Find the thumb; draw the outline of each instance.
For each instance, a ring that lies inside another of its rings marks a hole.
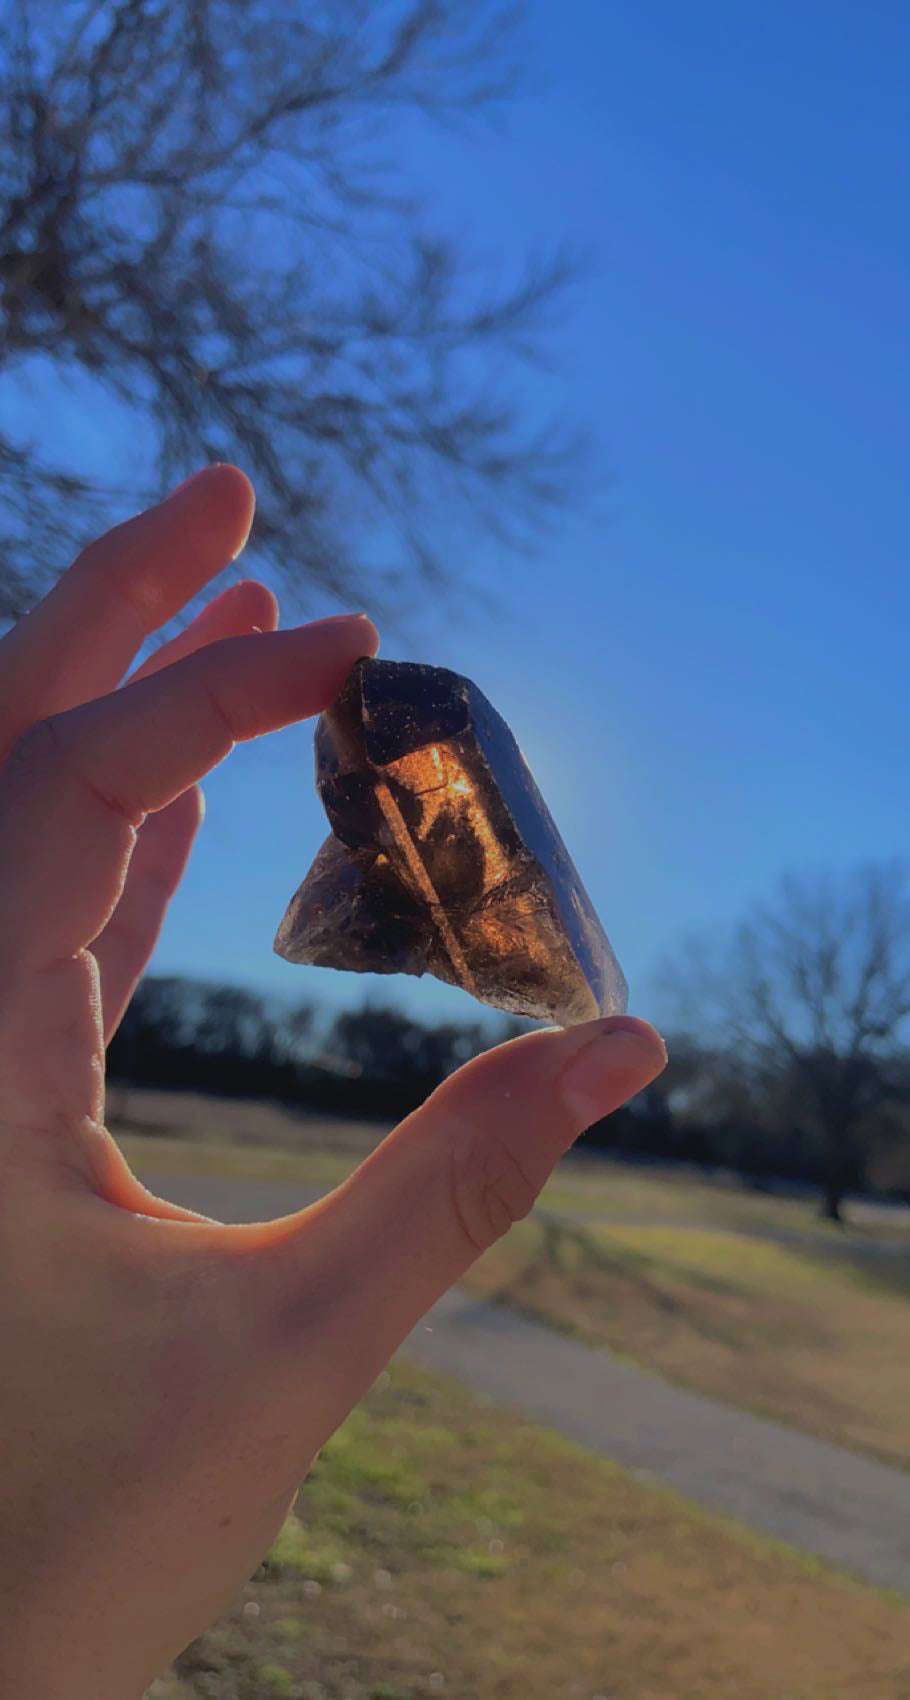
[[[615,1017],[569,1029],[536,1032],[486,1052],[452,1075],[328,1198],[290,1223],[282,1254],[290,1261],[291,1309],[313,1329],[312,1291],[319,1292],[317,1331],[324,1337],[325,1364],[333,1363],[342,1384],[333,1390],[345,1407],[362,1392],[422,1315],[487,1247],[529,1211],[557,1161],[586,1128],[646,1087],[666,1066],[666,1047],[652,1026],[630,1017]]]

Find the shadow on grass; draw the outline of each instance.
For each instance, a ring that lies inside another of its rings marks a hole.
[[[585,1313],[610,1298],[620,1284],[634,1299],[670,1324],[693,1331],[714,1345],[734,1346],[741,1328],[739,1320],[710,1315],[693,1300],[700,1294],[733,1301],[741,1295],[737,1284],[705,1271],[677,1270],[666,1264],[666,1273],[680,1281],[682,1290],[673,1291],[660,1278],[664,1262],[632,1248],[607,1244],[603,1236],[557,1217],[545,1216],[538,1219],[539,1245],[525,1265],[489,1295],[491,1300],[573,1336],[597,1344],[605,1344],[601,1330],[584,1324]],[[552,1288],[561,1289],[564,1296],[577,1295],[580,1321],[552,1304]],[[613,1350],[622,1350],[614,1341],[606,1340]],[[690,1298],[685,1287],[696,1290]]]

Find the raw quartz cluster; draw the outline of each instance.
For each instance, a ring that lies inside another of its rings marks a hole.
[[[356,664],[335,704],[320,717],[315,733],[316,783],[333,830],[286,911],[274,949],[291,962],[364,972],[431,974],[500,1009],[566,1026],[626,1010],[627,986],[608,940],[511,731],[473,682],[450,671],[425,665],[364,659]]]

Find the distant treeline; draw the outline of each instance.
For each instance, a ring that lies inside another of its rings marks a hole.
[[[281,1101],[285,1104],[364,1119],[386,1120],[408,1113],[458,1065],[519,1029],[512,1023],[422,1025],[394,1008],[370,1004],[340,1013],[326,1026],[311,1005],[284,1006],[247,989],[186,979],[148,976],[140,985],[108,1050],[108,1077],[117,1082]]]
[[[108,1053],[109,1075],[114,1082],[280,1101],[288,1106],[361,1119],[396,1119],[413,1109],[454,1069],[474,1055],[531,1025],[502,1018],[472,1023],[424,1024],[391,1007],[367,1003],[321,1024],[312,1005],[281,1006],[247,989],[174,978],[149,977],[141,984]],[[682,1034],[670,1040],[670,1065],[665,1075],[628,1107],[597,1123],[584,1137],[583,1145],[638,1159],[685,1162],[731,1170],[759,1184],[780,1181],[823,1184],[827,1147],[822,1132],[805,1113],[798,1074],[781,1065],[774,1074],[747,1069],[723,1051],[706,1049]],[[910,1198],[910,1142],[905,1124],[872,1118],[864,1138],[851,1141],[842,1180],[847,1188],[874,1187]],[[910,1078],[906,1058],[898,1055],[891,1062],[895,1080]]]

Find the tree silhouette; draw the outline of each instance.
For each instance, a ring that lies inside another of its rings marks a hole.
[[[367,1003],[359,1009],[340,1012],[325,1028],[310,1004],[290,1006],[245,988],[185,978],[148,975],[142,980],[108,1049],[108,1074],[120,1092],[119,1115],[124,1120],[127,1084],[270,1098],[340,1114],[384,1118],[408,1113],[456,1067],[494,1042],[494,1033],[483,1022],[423,1024],[395,1009]]]
[[[420,1095],[430,1091],[456,1067],[490,1045],[491,1037],[481,1024],[446,1023],[432,1028],[416,1021],[397,1009],[367,1002],[357,1009],[343,1011],[336,1017],[327,1040],[327,1050],[352,1065],[364,1079],[380,1082],[412,1082]]]
[[[839,1222],[844,1193],[860,1176],[863,1135],[879,1116],[904,1097],[905,1064],[901,1054],[910,1033],[910,880],[903,864],[864,865],[842,877],[784,878],[774,899],[754,907],[721,950],[710,955],[689,950],[673,976],[686,1007],[724,1031],[734,1060],[742,1064],[741,1082],[766,1114],[814,1129],[823,1143],[826,1169],[821,1213]]]
[[[511,283],[484,289],[466,257],[406,189],[406,151],[420,144],[420,123],[457,120],[494,106],[515,86],[515,8],[489,0],[125,0],[12,0],[0,17],[0,616],[15,616],[29,605],[77,540],[208,459],[235,458],[254,476],[260,500],[253,542],[302,594],[390,594],[409,571],[437,583],[448,567],[446,540],[478,523],[514,542],[535,536],[543,517],[567,492],[575,446],[553,428],[529,428],[510,379],[515,359],[529,355],[568,269],[559,255],[518,264]],[[68,391],[81,421],[106,425],[103,477],[93,448],[58,454]],[[26,432],[27,399],[40,398],[40,425]]]
[[[275,1050],[275,1033],[274,1022],[262,996],[244,987],[204,984],[199,987],[194,1039],[195,1048],[204,1054],[272,1060]]]

